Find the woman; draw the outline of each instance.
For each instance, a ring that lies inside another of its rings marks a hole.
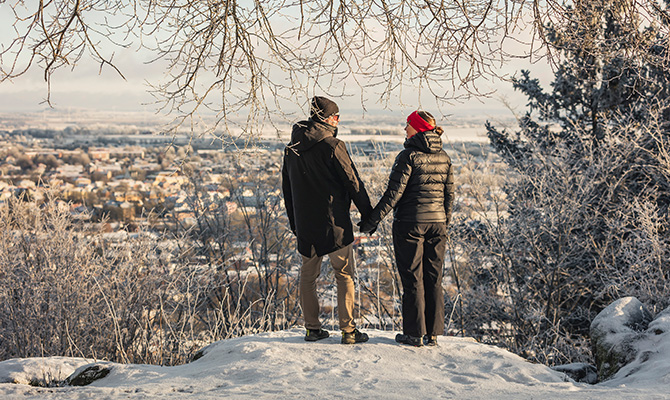
[[[446,250],[447,226],[450,221],[454,195],[452,161],[442,148],[441,136],[444,130],[437,126],[432,115],[424,111],[415,111],[407,117],[405,148],[398,155],[393,166],[386,191],[368,219],[360,222],[361,232],[374,232],[380,222],[390,210],[394,209],[393,239],[396,262],[403,286],[402,306],[403,322],[403,333],[396,336],[396,342],[415,346],[437,345],[437,336],[444,334],[444,303],[442,285],[444,255]]]

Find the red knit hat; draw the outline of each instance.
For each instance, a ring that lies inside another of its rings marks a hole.
[[[431,130],[436,127],[430,124],[421,117],[418,113],[418,111],[415,111],[409,115],[407,119],[407,123],[418,132],[417,133]]]

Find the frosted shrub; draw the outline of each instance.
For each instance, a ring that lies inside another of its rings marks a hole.
[[[295,307],[292,302],[293,286],[284,273],[269,271],[262,274],[243,274],[191,263],[186,259],[184,250],[193,246],[191,239],[181,239],[180,244],[152,235],[137,234],[126,235],[120,240],[110,240],[91,225],[79,225],[73,221],[65,204],[52,199],[40,204],[13,198],[0,211],[0,275],[3,283],[0,287],[0,359],[56,355],[85,357],[123,362],[162,364],[171,365],[188,361],[194,352],[214,340],[295,324]]]

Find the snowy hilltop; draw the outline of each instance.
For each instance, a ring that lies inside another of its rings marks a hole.
[[[169,367],[99,362],[100,369],[112,368],[106,376],[86,386],[44,387],[29,386],[28,382],[48,379],[63,380],[77,369],[89,367],[93,360],[60,357],[17,359],[0,362],[0,382],[16,382],[0,384],[0,399],[210,399],[231,398],[240,399],[305,398],[334,399],[344,398],[423,399],[527,399],[536,398],[559,399],[670,399],[670,340],[657,344],[653,363],[633,371],[627,369],[609,381],[595,385],[574,382],[565,375],[543,365],[533,364],[505,350],[478,343],[469,338],[440,337],[439,347],[415,348],[394,343],[395,332],[368,330],[370,341],[364,344],[341,345],[335,331],[330,338],[314,343],[303,341],[304,329],[293,329],[285,331],[266,333],[219,341],[205,348],[202,357],[186,365]]]

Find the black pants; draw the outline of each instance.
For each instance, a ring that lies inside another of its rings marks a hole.
[[[442,284],[444,259],[446,247],[446,223],[422,223],[400,222],[394,221],[393,226],[393,238],[396,261],[403,288],[402,304],[403,326],[404,334],[416,337],[426,335],[436,336],[444,334],[444,302]]]

